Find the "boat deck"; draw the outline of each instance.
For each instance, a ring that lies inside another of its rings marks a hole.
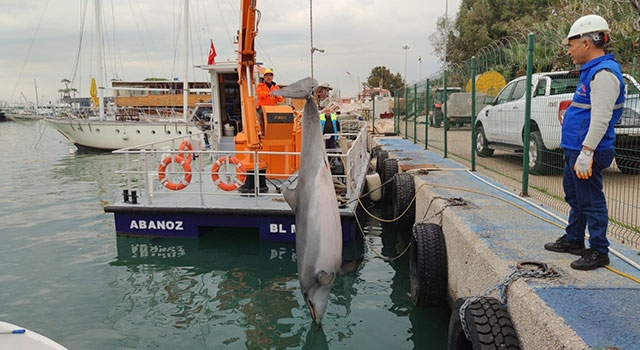
[[[125,167],[118,172],[126,176],[128,182],[120,202],[105,206],[105,212],[114,213],[117,235],[164,237],[197,238],[202,234],[218,228],[254,228],[259,231],[261,240],[280,241],[295,241],[295,215],[280,192],[282,185],[290,179],[295,182],[295,175],[255,169],[243,169],[229,161],[243,156],[243,152],[234,152],[228,139],[214,144],[220,145],[217,150],[201,150],[194,137],[194,150],[180,150],[175,147],[165,147],[160,149],[139,147],[114,151],[124,156]],[[355,237],[357,200],[362,191],[369,161],[365,124],[360,122],[357,129],[342,133],[346,147],[342,150],[328,151],[329,157],[339,159],[346,171],[334,171],[334,181],[338,198],[344,242],[349,242]],[[252,152],[253,157],[273,160],[282,156],[295,164],[298,152]],[[171,186],[185,188],[170,191]],[[254,180],[257,171],[259,179],[257,185]],[[186,158],[193,158],[187,163]]]

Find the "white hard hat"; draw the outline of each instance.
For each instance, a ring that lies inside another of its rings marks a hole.
[[[569,32],[566,38],[562,42],[563,45],[567,45],[570,39],[578,38],[585,34],[594,33],[598,33],[602,32],[606,34],[610,33],[610,29],[608,24],[606,20],[600,16],[596,15],[586,15],[576,20],[571,27]]]
[[[325,88],[329,90],[332,90],[332,88],[330,84],[327,83],[323,83],[319,85],[319,88]]]

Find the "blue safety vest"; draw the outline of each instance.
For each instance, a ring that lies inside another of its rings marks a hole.
[[[337,117],[335,114],[331,114],[330,117],[333,125],[334,133],[336,133],[338,132],[337,125]],[[323,113],[321,114],[320,115],[321,129],[323,132],[324,134],[324,127],[326,122],[326,118],[324,113]],[[338,136],[336,135],[333,137],[337,140],[338,140]]]
[[[575,150],[581,150],[588,131],[590,126],[591,116],[591,92],[590,83],[597,72],[604,69],[611,71],[618,79],[620,83],[620,92],[614,106],[613,114],[606,131],[596,150],[614,149],[615,133],[614,126],[621,117],[625,98],[624,93],[625,88],[624,81],[619,63],[615,60],[613,54],[607,54],[594,59],[584,64],[581,70],[579,83],[573,96],[571,105],[566,111],[563,120],[561,146],[566,149]]]

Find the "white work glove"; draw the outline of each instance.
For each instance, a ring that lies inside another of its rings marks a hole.
[[[588,179],[592,174],[593,155],[593,151],[582,150],[579,155],[574,166],[574,169],[578,178],[581,179]]]

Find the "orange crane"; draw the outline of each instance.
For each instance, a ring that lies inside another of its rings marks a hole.
[[[237,156],[249,173],[244,188],[253,192],[254,184],[252,177],[258,170],[260,174],[260,188],[266,188],[265,176],[276,178],[286,178],[298,169],[299,157],[292,155],[276,154],[268,152],[299,152],[301,145],[301,131],[292,107],[283,105],[262,107],[263,115],[258,115],[256,108],[256,82],[254,78],[254,72],[256,61],[255,39],[258,34],[258,25],[260,21],[261,14],[256,5],[258,0],[242,0],[240,27],[238,34],[238,55],[237,62],[238,84],[240,88],[241,111],[242,117],[242,131],[235,136],[235,151],[250,151],[254,153],[238,153]]]

